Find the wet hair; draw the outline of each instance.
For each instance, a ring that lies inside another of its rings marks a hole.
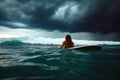
[[[65,41],[72,41],[72,40],[70,35],[66,35],[65,39],[67,40]]]

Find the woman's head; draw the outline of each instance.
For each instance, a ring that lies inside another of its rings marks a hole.
[[[70,35],[66,35],[65,39],[67,40],[65,41],[72,41],[72,40]]]

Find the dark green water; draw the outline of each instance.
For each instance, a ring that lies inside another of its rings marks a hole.
[[[92,51],[84,51],[76,50],[60,49],[56,48],[59,46],[39,45],[34,45],[22,44],[20,45],[12,45],[14,46],[2,45],[0,47],[0,80],[120,80],[120,75],[119,77],[120,71],[120,46],[113,46],[107,45],[109,46],[101,46],[103,47],[102,50]]]

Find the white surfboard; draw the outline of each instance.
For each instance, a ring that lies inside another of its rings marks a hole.
[[[97,50],[103,48],[101,46],[97,45],[91,45],[87,46],[78,46],[70,48],[67,49],[79,50]]]

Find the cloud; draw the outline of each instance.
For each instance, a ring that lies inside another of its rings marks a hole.
[[[8,28],[4,26],[0,26],[1,31],[0,34],[0,38],[4,38],[5,36],[5,38],[9,37],[7,38],[12,37],[22,37],[35,36],[39,34],[36,32],[37,31],[26,29],[16,29]],[[33,33],[35,34],[32,34]]]
[[[17,20],[15,19],[20,20],[25,20],[23,21],[28,20],[30,20],[37,17],[40,18],[44,17],[43,18],[50,16],[48,15],[51,15],[51,12],[55,12],[53,10],[58,6],[57,1],[50,1],[46,0],[48,1],[38,0],[3,0],[5,1],[1,1],[0,6],[2,10],[6,13],[7,13],[8,18],[12,20],[14,19]]]
[[[89,12],[87,11],[91,10],[91,5],[94,5],[97,0],[93,2],[93,0],[88,0],[90,1],[86,0],[82,1],[70,0],[72,1],[67,1],[57,9],[52,17],[53,19],[63,21],[69,24],[72,24],[76,22],[74,21],[77,21],[84,22],[84,18],[87,18],[85,17],[94,11]],[[92,7],[92,9],[96,9],[94,8]]]
[[[16,38],[21,37],[27,37],[29,38],[34,37],[38,37],[53,38],[64,38],[66,34],[70,34],[71,35],[73,39],[80,40],[98,40],[102,41],[106,40],[105,41],[107,40],[110,41],[108,40],[112,41],[110,40],[119,41],[120,39],[118,36],[120,36],[120,34],[116,33],[105,34],[99,33],[82,32],[78,32],[74,33],[65,32],[57,31],[57,30],[50,32],[52,31],[48,31],[40,29],[28,29],[16,28],[16,29],[5,27],[7,26],[0,26],[0,31],[1,29],[0,34],[0,38],[10,38],[14,37],[12,38],[18,37]]]
[[[21,28],[19,27],[23,28],[26,28],[27,26],[28,25],[23,23],[17,22],[7,22],[4,24],[7,24],[15,26]]]
[[[106,33],[119,33],[120,31],[118,28],[120,25],[119,20],[120,22],[120,10],[118,9],[120,1],[118,0],[112,0],[108,1],[102,0],[0,0],[0,22],[3,21],[15,22],[26,23],[32,26],[29,27],[42,29],[49,30],[57,30],[65,32],[88,32],[93,33],[91,32],[97,33],[95,32]]]
[[[63,5],[57,9],[52,17],[53,19],[63,21],[69,23],[73,22],[76,18],[77,15],[79,15],[78,12],[79,12],[78,7],[79,5],[76,3],[72,1],[68,1],[70,2],[67,2]]]

